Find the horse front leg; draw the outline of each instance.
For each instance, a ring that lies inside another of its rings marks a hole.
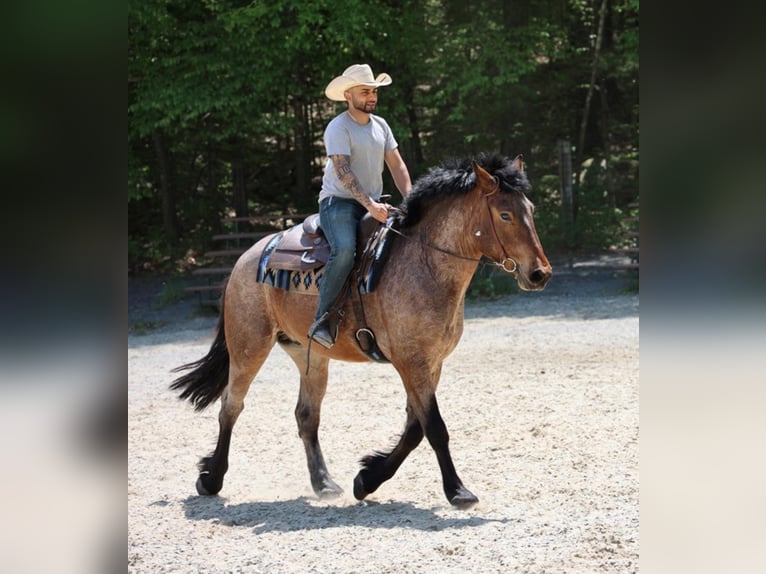
[[[359,501],[376,490],[384,482],[392,477],[412,450],[417,447],[425,434],[435,452],[441,470],[445,495],[452,505],[461,509],[468,509],[478,503],[478,498],[465,487],[457,473],[449,451],[449,436],[444,422],[440,414],[435,396],[429,392],[424,401],[408,388],[407,422],[403,433],[394,449],[389,453],[377,452],[362,459],[361,468],[354,480],[354,495]]]
[[[359,501],[375,491],[383,482],[393,477],[396,472],[406,458],[421,442],[424,435],[422,426],[409,402],[407,408],[407,419],[404,430],[397,444],[390,453],[379,452],[365,457],[360,461],[362,467],[354,480],[354,495]]]
[[[478,503],[478,498],[464,486],[457,473],[449,449],[449,435],[445,424],[440,414],[435,395],[433,395],[427,405],[425,410],[427,419],[425,434],[436,454],[442,475],[444,493],[451,504],[460,509],[469,509]]]

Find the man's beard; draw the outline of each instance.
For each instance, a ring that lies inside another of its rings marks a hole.
[[[370,113],[374,111],[377,103],[361,103],[354,102],[354,108],[362,112],[366,113]]]

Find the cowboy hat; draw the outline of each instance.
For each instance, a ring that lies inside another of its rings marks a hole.
[[[353,87],[360,85],[370,86],[375,87],[389,85],[392,81],[391,77],[385,73],[381,73],[375,78],[369,65],[365,64],[356,64],[347,68],[342,75],[335,78],[330,82],[325,90],[325,95],[330,99],[334,101],[344,101],[344,92]]]

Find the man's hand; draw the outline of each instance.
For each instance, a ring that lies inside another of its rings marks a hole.
[[[371,201],[367,209],[374,219],[382,223],[385,223],[388,217],[389,213],[390,205],[385,203],[381,203],[373,201]]]

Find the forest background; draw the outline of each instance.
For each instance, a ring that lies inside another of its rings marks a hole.
[[[328,101],[322,92],[329,81],[353,63],[369,63],[375,74],[389,72],[394,83],[381,90],[377,112],[390,123],[413,179],[448,158],[472,156],[484,151],[523,156],[532,182],[538,232],[548,253],[594,252],[621,244],[627,215],[637,215],[638,187],[639,55],[638,0],[409,0],[316,0],[130,0],[129,7],[128,96],[128,273],[180,270],[205,262],[200,255],[211,246],[212,235],[227,231],[226,217],[314,212],[325,158],[322,137],[325,126],[346,105]],[[571,176],[561,163],[565,154],[571,154]],[[399,198],[387,173],[385,187]],[[561,192],[571,184],[571,202]]]

